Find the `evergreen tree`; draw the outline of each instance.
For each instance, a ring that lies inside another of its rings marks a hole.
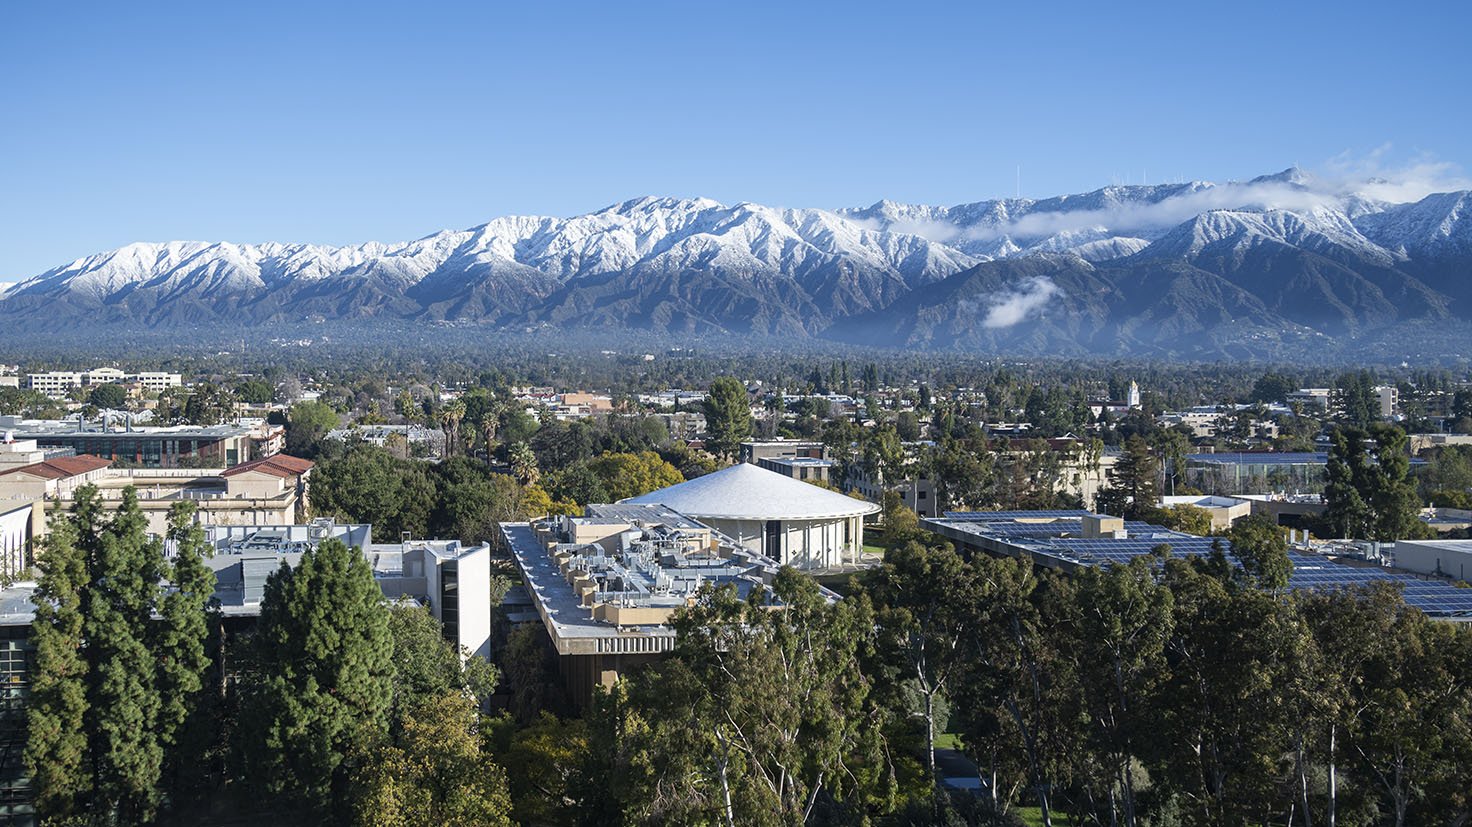
[[[94,487],[85,486],[77,490],[71,514],[54,517],[38,593],[35,633],[38,655],[26,759],[35,781],[38,810],[54,818],[79,817],[102,822],[140,823],[152,819],[158,807],[164,746],[160,731],[161,690],[154,644],[153,615],[160,607],[160,583],[164,570],[162,544],[147,537],[147,523],[132,487],[124,489],[121,504],[110,520],[104,521],[101,501]]]
[[[745,387],[733,377],[720,377],[712,382],[705,404],[706,425],[708,434],[707,447],[716,455],[733,459],[738,453],[741,442],[750,436],[752,429],[752,417]]]
[[[1325,523],[1331,536],[1350,538],[1363,538],[1368,535],[1373,519],[1373,511],[1363,492],[1369,486],[1370,458],[1365,448],[1366,433],[1358,428],[1336,428],[1332,434],[1332,441],[1326,468],[1326,482],[1324,496],[1326,503]]]
[[[84,592],[84,629],[90,681],[88,711],[85,720],[95,777],[93,811],[97,815],[114,811],[124,824],[150,820],[157,806],[163,751],[158,730],[160,703],[155,656],[150,650],[152,615],[158,599],[163,559],[161,542],[147,538],[147,521],[137,502],[135,489],[128,487],[115,517],[100,530],[89,570],[90,587]]]
[[[1390,424],[1376,424],[1368,430],[1344,426],[1334,431],[1326,472],[1325,498],[1327,507],[1324,521],[1330,533],[1346,538],[1391,541],[1421,536],[1425,531],[1418,517],[1420,502],[1409,474],[1409,459],[1404,432]],[[1370,441],[1374,444],[1373,454],[1366,446]]]
[[[493,827],[510,824],[511,803],[504,771],[483,754],[477,714],[472,700],[460,692],[446,691],[419,699],[404,718],[402,729],[393,743],[382,745],[360,771],[354,805],[357,823],[377,827]]]
[[[1256,587],[1277,592],[1287,587],[1293,568],[1288,552],[1288,544],[1283,532],[1272,518],[1261,515],[1255,515],[1237,520],[1230,530],[1233,554],[1237,557],[1243,571]]]
[[[257,750],[250,763],[257,781],[270,792],[295,798],[311,809],[343,816],[347,813],[346,788],[352,762],[382,740],[386,732],[393,693],[393,649],[387,609],[368,562],[361,553],[334,539],[302,554],[297,568],[283,567],[267,581],[256,638],[261,674],[250,705]]]
[[[70,514],[53,514],[38,565],[40,573],[34,598],[35,610],[32,637],[36,652],[34,672],[27,710],[28,735],[24,757],[32,782],[37,810],[43,818],[64,821],[83,810],[92,787],[84,719],[87,709],[88,662],[82,657],[84,622],[82,593],[87,587],[87,563],[80,535],[93,533],[101,509],[94,487],[79,488]]]
[[[216,721],[202,720],[205,678],[213,666],[207,648],[217,616],[218,602],[214,597],[216,582],[214,573],[202,560],[211,554],[202,527],[194,523],[195,504],[186,501],[177,503],[171,508],[168,537],[175,550],[168,578],[173,587],[161,600],[154,644],[157,663],[160,706],[157,731],[159,740],[165,749],[165,783],[177,800],[193,792],[184,778],[195,778],[204,759],[202,753],[211,738]],[[197,730],[186,748],[184,732],[191,724]]]
[[[1344,422],[1352,426],[1364,428],[1379,420],[1379,402],[1374,387],[1374,377],[1367,370],[1343,374],[1339,379],[1333,395],[1333,402],[1337,416]]]
[[[1417,538],[1426,535],[1425,526],[1419,519],[1420,501],[1410,474],[1409,455],[1406,436],[1399,427],[1387,424],[1375,424],[1369,431],[1375,442],[1376,466],[1372,475],[1368,498],[1375,516],[1370,539],[1382,541]]]
[[[1098,512],[1134,520],[1149,520],[1159,506],[1159,463],[1149,446],[1143,438],[1136,436],[1127,440],[1122,454],[1116,463],[1108,472],[1109,485],[1098,492],[1095,507]]]

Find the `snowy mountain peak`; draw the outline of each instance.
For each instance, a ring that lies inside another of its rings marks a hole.
[[[941,297],[967,283],[985,294],[970,301],[977,307],[1085,302],[1096,315],[1105,302],[1169,301],[1146,318],[1192,314],[1178,329],[1255,314],[1275,325],[1286,302],[1308,308],[1290,323],[1313,325],[1321,309],[1338,325],[1360,326],[1403,316],[1442,319],[1458,301],[1472,302],[1465,274],[1472,259],[1472,192],[1443,193],[1405,204],[1389,203],[1386,185],[1348,195],[1293,167],[1243,183],[1201,182],[1114,186],[1048,198],[996,199],[941,206],[882,200],[863,208],[795,209],[744,201],[729,205],[711,199],[645,196],[572,217],[504,216],[467,229],[439,231],[412,241],[341,246],[186,241],[130,244],[73,261],[0,292],[0,320],[9,325],[226,323],[364,316],[453,319],[529,327],[575,324],[815,335],[845,319],[918,311],[931,290]],[[1020,320],[1054,318],[1048,312],[1003,314]],[[1090,336],[1086,325],[1068,328],[1067,335]]]
[[[1295,165],[1274,174],[1260,176],[1250,180],[1248,185],[1270,183],[1287,184],[1302,187],[1309,187],[1315,183],[1315,179],[1308,173]]]

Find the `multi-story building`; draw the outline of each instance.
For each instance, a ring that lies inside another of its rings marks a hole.
[[[134,488],[151,533],[165,535],[173,504],[185,499],[196,504],[196,521],[206,525],[280,525],[298,522],[305,517],[308,503],[308,483],[313,463],[281,454],[225,469],[159,469],[114,467],[110,460],[91,456],[58,457],[43,462],[0,469],[0,505],[21,501],[35,504],[36,509],[67,510],[73,504],[76,490],[84,485],[94,485],[105,503],[117,503],[128,486]]]
[[[900,496],[902,503],[922,517],[937,516],[936,488],[933,480],[926,475],[918,474],[895,480],[886,479],[882,472],[872,472],[862,463],[855,463],[850,466],[844,489],[854,491],[869,500],[881,502],[886,492],[895,492]]]
[[[70,390],[83,384],[83,374],[79,372],[61,371],[52,371],[47,373],[33,374],[28,374],[26,378],[26,386],[51,398],[63,398]]]
[[[130,377],[146,391],[152,393],[157,393],[167,389],[182,386],[182,378],[180,374],[163,372],[141,372]]]
[[[89,454],[113,460],[118,463],[151,468],[173,468],[189,466],[228,467],[253,458],[252,429],[234,425],[157,427],[108,427],[95,423],[80,423],[74,420],[28,420],[12,416],[0,416],[0,432],[8,433],[13,439],[35,441],[42,449],[69,449],[78,454]]]
[[[748,463],[738,463],[727,468],[629,499],[625,503],[661,504],[716,530],[754,552],[803,570],[839,569],[861,564],[865,518],[880,511],[876,504],[789,478]]]
[[[762,459],[797,458],[827,459],[827,450],[824,442],[790,439],[779,439],[775,440],[749,440],[741,443],[739,451],[739,461],[759,465]]]
[[[136,384],[146,391],[156,393],[168,388],[182,386],[181,374],[162,372],[143,372],[131,374],[115,368],[103,367],[85,371],[55,371],[27,374],[26,386],[53,398],[64,398],[73,388],[113,383]]]

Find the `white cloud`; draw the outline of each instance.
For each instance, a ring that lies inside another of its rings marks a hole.
[[[944,221],[931,220],[920,218],[909,218],[901,217],[889,225],[888,230],[893,232],[916,235],[929,241],[939,243],[947,243],[961,235],[960,229],[954,225]]]
[[[1384,158],[1391,150],[1391,144],[1385,144],[1358,159],[1346,151],[1326,162],[1324,174],[1335,182],[1342,193],[1356,192],[1372,199],[1395,203],[1406,203],[1420,200],[1433,193],[1472,189],[1472,180],[1455,164],[1438,160],[1426,154],[1418,155],[1408,162],[1397,166],[1387,165]]]
[[[991,295],[987,301],[987,310],[982,322],[983,327],[990,329],[1010,327],[1022,321],[1043,308],[1061,289],[1050,279],[1042,275],[1025,280],[1011,289]]]
[[[1436,192],[1472,189],[1472,181],[1455,165],[1422,157],[1400,167],[1387,167],[1382,160],[1389,146],[1380,148],[1357,160],[1345,153],[1330,160],[1320,173],[1307,176],[1302,182],[1272,181],[1210,185],[1153,203],[1127,201],[1096,210],[1034,212],[1003,224],[967,228],[962,235],[973,241],[992,241],[1005,236],[1017,239],[1041,239],[1060,233],[1103,227],[1114,233],[1123,233],[1167,229],[1209,210],[1311,210],[1318,207],[1340,207],[1351,195],[1392,203],[1414,202]]]

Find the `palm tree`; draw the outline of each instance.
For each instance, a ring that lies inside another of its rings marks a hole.
[[[446,435],[446,456],[452,456],[458,444],[459,436],[459,425],[465,414],[465,404],[458,399],[444,406],[440,414],[441,425]]]
[[[509,450],[509,459],[513,474],[523,485],[531,485],[537,482],[540,475],[535,454],[525,442],[516,442]]]

